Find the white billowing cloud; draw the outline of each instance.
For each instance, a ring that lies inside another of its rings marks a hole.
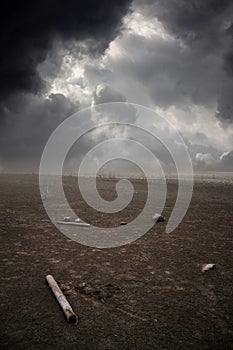
[[[100,84],[99,86],[98,84],[93,94],[93,102],[94,104],[98,104],[112,102],[126,102],[126,99],[124,95],[105,84]]]
[[[229,171],[233,171],[233,151],[229,152],[224,152],[220,157],[216,158],[214,158],[211,154],[207,153],[203,154],[204,153],[197,153],[195,157],[195,166],[196,166],[198,170],[208,170]]]
[[[230,125],[228,128],[224,128],[218,120],[214,116],[215,109],[216,105],[214,104],[209,108],[202,106],[190,104],[189,106],[184,106],[184,108],[180,108],[175,106],[171,106],[165,111],[160,108],[156,108],[157,112],[171,121],[174,126],[180,131],[184,138],[188,140],[190,144],[199,144],[205,147],[211,146],[216,149],[221,153],[227,149],[231,149],[233,146],[233,129]]]
[[[207,153],[208,154],[197,153],[195,157],[195,159],[198,163],[206,165],[211,165],[215,163],[216,161],[213,157],[212,155]]]
[[[92,92],[87,82],[84,74],[85,56],[80,55],[80,56],[75,58],[73,54],[67,49],[63,49],[58,45],[57,50],[55,47],[53,55],[41,64],[39,65],[38,69],[43,79],[46,80],[49,87],[48,91],[45,95],[46,98],[51,94],[63,94],[69,99],[74,102],[82,101],[82,106],[89,105],[92,97]],[[54,60],[57,61],[62,62],[60,68],[54,68],[56,74],[49,75],[48,72]]]
[[[221,162],[223,165],[223,167],[231,171],[233,171],[233,151],[229,151],[231,152],[224,152],[220,157]]]
[[[124,24],[128,31],[128,33],[138,34],[138,35],[148,39],[156,36],[160,39],[167,41],[173,41],[175,40],[173,36],[168,33],[164,28],[161,22],[160,22],[155,18],[152,20],[148,20],[148,16],[147,18],[143,13],[138,11],[134,8],[134,11],[129,15],[125,17]]]

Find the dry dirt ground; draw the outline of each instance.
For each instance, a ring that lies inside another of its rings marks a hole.
[[[171,235],[164,234],[166,223],[158,223],[145,235],[135,242],[123,247],[108,249],[98,249],[80,245],[61,234],[48,219],[39,196],[38,180],[37,176],[1,175],[0,181],[1,288],[0,293],[1,331],[0,348],[9,350],[70,349],[138,349],[142,350],[161,349],[233,349],[233,310],[232,303],[233,281],[232,241],[233,219],[233,184],[228,183],[196,182],[190,207],[183,221]],[[147,185],[142,181],[134,181],[136,193],[131,205],[119,215],[103,215],[90,209],[83,203],[79,194],[73,192],[74,178],[66,178],[64,182],[67,196],[81,217],[99,226],[117,226],[121,220],[130,221],[140,210],[145,200]],[[46,274],[53,274],[79,317],[79,324],[68,324],[45,281]],[[176,197],[177,185],[176,181],[169,181],[167,202],[163,214],[168,219]],[[98,184],[102,196],[108,200],[115,197],[115,180],[101,180]],[[201,273],[201,263],[213,263],[217,264],[217,270]]]

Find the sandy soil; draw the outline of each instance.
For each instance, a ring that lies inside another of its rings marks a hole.
[[[232,298],[233,286],[232,241],[233,215],[233,184],[198,181],[195,185],[192,202],[187,214],[178,228],[170,235],[164,234],[166,223],[159,223],[139,240],[127,246],[110,249],[98,249],[83,246],[65,237],[50,223],[45,212],[39,194],[37,176],[1,175],[0,182],[1,285],[0,291],[1,333],[0,348],[9,350],[54,349],[138,349],[142,350],[161,349],[233,349],[233,315]],[[146,198],[146,184],[142,181],[134,181],[136,194],[131,205],[119,215],[100,215],[84,205],[77,193],[74,198],[72,177],[64,180],[67,196],[79,214],[83,219],[102,226],[118,225],[121,220],[129,221],[139,212]],[[45,281],[46,274],[54,275],[79,317],[78,325],[68,324]],[[168,187],[169,194],[164,213],[165,217],[169,217],[176,197],[177,183],[169,180]],[[100,193],[107,199],[115,198],[114,180],[99,180]],[[206,273],[201,273],[201,263],[213,263],[217,264],[217,269]]]

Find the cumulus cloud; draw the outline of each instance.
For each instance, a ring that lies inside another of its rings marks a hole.
[[[208,170],[229,171],[233,171],[233,151],[229,152],[224,152],[220,157],[216,158],[213,157],[212,154],[208,153],[202,154],[204,153],[197,153],[195,157],[195,166],[196,166],[198,170]]]
[[[195,157],[195,160],[199,163],[205,165],[211,165],[215,162],[216,162],[212,155],[208,153],[202,154],[204,153],[197,153]]]

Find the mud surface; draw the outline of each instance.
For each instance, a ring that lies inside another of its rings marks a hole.
[[[0,182],[1,286],[0,291],[1,332],[0,348],[10,350],[55,349],[142,349],[233,349],[233,308],[232,303],[233,281],[233,246],[232,242],[233,218],[233,185],[229,183],[196,182],[191,205],[183,221],[171,235],[165,234],[166,221],[157,224],[139,240],[127,246],[109,249],[101,249],[86,247],[68,239],[51,224],[45,212],[39,194],[37,176],[13,176],[1,175]],[[78,194],[73,191],[73,178],[66,178],[64,182],[67,196],[75,209],[84,220],[103,227],[118,226],[121,221],[130,221],[139,212],[145,200],[147,185],[142,181],[134,181],[136,194],[130,206],[119,215],[102,215],[85,206]],[[79,317],[78,325],[68,324],[45,281],[46,274],[53,274]],[[163,215],[168,219],[176,198],[177,184],[174,180],[168,182],[168,198]],[[115,180],[102,180],[98,184],[101,193],[106,200],[115,198]],[[215,263],[218,269],[204,273],[200,272],[202,263]]]

